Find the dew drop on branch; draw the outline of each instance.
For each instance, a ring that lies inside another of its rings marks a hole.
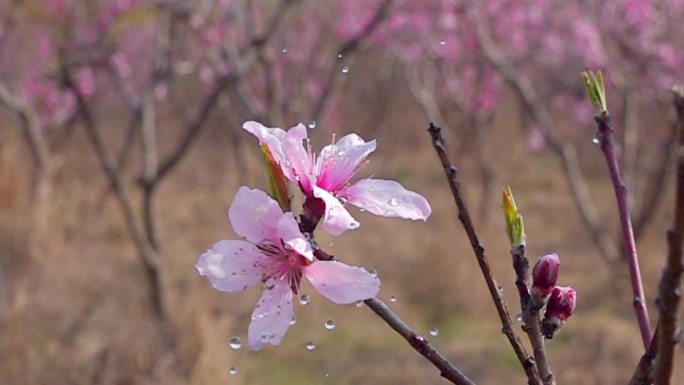
[[[314,342],[310,341],[306,344],[306,350],[308,351],[312,351],[316,349],[316,344]]]
[[[240,339],[237,337],[232,337],[229,342],[229,347],[234,350],[238,350],[240,349],[242,345]]]
[[[337,55],[337,58],[340,59],[344,56],[340,53],[340,54]]]
[[[365,303],[361,300],[360,300],[356,302],[355,305],[357,308],[361,308],[364,304]]]
[[[303,306],[304,306],[308,305],[310,301],[310,297],[308,295],[304,294],[301,294],[299,298],[299,303]]]
[[[336,327],[336,323],[332,320],[327,320],[324,324],[325,329],[328,330],[334,330]]]
[[[281,51],[283,54],[287,53],[287,48],[283,48]]]
[[[437,336],[438,336],[439,332],[440,331],[436,328],[432,328],[429,330],[429,334],[434,337]]]
[[[289,325],[291,326],[296,324],[296,319],[294,315],[293,315],[290,321],[289,320]]]
[[[316,128],[316,124],[317,124],[315,120],[311,121],[308,125],[309,130],[310,129],[314,129]]]
[[[396,303],[398,299],[397,298],[396,296],[391,296],[390,298],[390,302],[395,303]]]
[[[238,372],[236,368],[235,367],[231,367],[229,370],[229,374],[232,375],[236,375]]]
[[[596,137],[595,136],[592,140],[592,142],[595,146],[596,145],[600,144],[600,140]]]
[[[344,65],[346,66],[343,66],[341,71],[344,75],[345,74],[349,73],[349,69],[350,70],[348,66]]]

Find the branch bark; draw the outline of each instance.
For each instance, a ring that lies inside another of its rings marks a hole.
[[[636,246],[630,214],[629,193],[623,182],[614,145],[614,132],[608,112],[603,110],[595,119],[598,125],[598,130],[601,149],[606,160],[614,189],[619,213],[625,253],[627,259],[632,287],[633,304],[645,351],[648,347],[651,339],[651,329],[648,316],[640,271]],[[684,211],[682,219],[684,220]]]
[[[387,307],[383,302],[376,298],[371,298],[364,302],[373,312],[381,318],[394,330],[399,334],[420,354],[433,364],[440,372],[441,376],[445,378],[454,384],[461,385],[475,385],[475,383],[450,362],[438,351],[421,335],[414,330]]]
[[[659,312],[659,328],[654,380],[654,385],[666,385],[670,384],[674,362],[674,349],[676,341],[677,317],[681,294],[682,276],[684,269],[683,253],[684,233],[684,87],[674,87],[674,104],[677,111],[679,126],[678,155],[676,178],[675,205],[672,225],[667,235],[668,245],[668,253],[665,267],[662,274],[659,286],[658,304]]]
[[[461,222],[468,236],[470,243],[502,324],[502,333],[506,336],[527,376],[529,385],[537,385],[541,384],[540,378],[534,368],[534,361],[526,352],[521,341],[514,331],[508,310],[499,286],[493,276],[483,247],[478,238],[465,202],[458,179],[458,169],[450,164],[449,158],[444,140],[441,134],[441,128],[431,123],[428,130],[431,136],[433,145],[443,168],[458,210],[458,218]]]

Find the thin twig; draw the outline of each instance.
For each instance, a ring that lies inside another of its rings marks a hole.
[[[628,263],[633,297],[633,304],[645,351],[648,347],[651,339],[651,331],[640,272],[637,252],[629,209],[629,196],[628,191],[623,182],[614,145],[614,132],[608,112],[604,110],[595,117],[598,126],[600,145],[607,163],[616,198],[618,208],[626,258]]]
[[[684,269],[683,253],[684,233],[684,87],[674,87],[674,104],[677,111],[679,123],[678,157],[676,179],[675,204],[672,226],[667,235],[668,243],[668,253],[665,267],[662,274],[659,286],[658,304],[659,312],[659,326],[657,350],[657,356],[655,364],[654,385],[665,385],[670,384],[674,361],[674,348],[676,341],[677,317],[681,294],[681,282]]]
[[[438,351],[421,335],[414,330],[389,309],[389,307],[377,298],[372,298],[364,301],[371,310],[381,318],[393,329],[399,334],[420,354],[433,364],[440,372],[441,376],[445,378],[454,384],[461,385],[474,385],[475,383],[457,368]]]
[[[457,177],[458,171],[450,162],[440,128],[431,123],[429,130],[432,139],[432,143],[443,167],[455,202],[458,208],[458,217],[466,232],[482,273],[502,324],[502,333],[506,335],[516,355],[528,378],[529,384],[540,385],[541,381],[534,367],[534,361],[526,352],[519,337],[515,333],[508,310],[499,286],[493,276],[483,247],[479,240],[467,209]]]

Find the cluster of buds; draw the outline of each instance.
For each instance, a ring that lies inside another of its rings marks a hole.
[[[556,252],[543,256],[538,259],[533,269],[532,275],[533,281],[532,287],[530,291],[530,304],[533,308],[540,309],[546,304],[546,307],[542,324],[542,332],[546,338],[551,339],[565,322],[575,312],[576,298],[576,293],[574,289],[570,287],[555,286],[557,281],[560,269],[560,260]]]

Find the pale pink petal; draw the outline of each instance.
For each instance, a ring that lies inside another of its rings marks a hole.
[[[311,156],[308,148],[304,148],[304,141],[308,140],[305,126],[301,123],[289,130],[283,144],[283,150],[287,159],[283,168],[287,177],[293,182],[298,184],[306,194],[310,194],[312,185],[315,183],[315,178]]]
[[[288,279],[278,279],[270,289],[265,288],[263,293],[253,312],[248,332],[249,347],[253,350],[258,351],[266,344],[278,345],[289,327],[291,321],[293,317],[293,309],[292,302],[293,296]]]
[[[199,260],[196,265],[199,274],[207,278],[216,290],[232,292],[244,290],[248,287],[260,282],[261,278],[263,262],[267,259],[253,244],[239,240],[223,240],[218,242],[200,256]]]
[[[286,245],[292,250],[296,252],[310,260],[313,260],[313,252],[310,243],[301,232],[298,224],[290,212],[280,218],[277,228],[277,235],[282,241]]]
[[[329,145],[323,148],[316,167],[320,170],[320,174],[318,178],[317,185],[333,193],[342,188],[362,166],[368,155],[376,149],[376,141],[365,142],[362,138],[355,134],[350,134],[341,138],[337,143]]]
[[[425,198],[421,195],[405,189],[402,185],[395,181],[375,179],[364,179],[357,182],[353,185],[340,192],[339,195],[347,199],[348,203],[377,215],[389,217],[398,217],[415,220],[426,220],[431,213],[431,207]]]
[[[333,302],[339,304],[348,304],[371,298],[377,295],[379,290],[380,282],[378,278],[362,268],[348,265],[335,261],[317,261],[303,268],[304,274],[312,285],[316,288],[318,292]]]
[[[243,124],[243,129],[257,137],[260,144],[263,144],[267,146],[273,155],[275,161],[282,165],[286,161],[282,146],[282,142],[285,140],[286,132],[279,128],[269,128],[256,121],[248,121]]]
[[[313,193],[314,197],[323,199],[325,206],[325,213],[323,217],[323,226],[326,231],[333,235],[338,235],[348,230],[358,228],[359,224],[344,207],[337,198],[325,190],[317,186],[313,186]]]
[[[270,197],[263,191],[242,186],[238,191],[229,209],[228,214],[229,220],[235,232],[249,241],[257,244],[265,240],[268,240],[279,244],[280,240],[278,236],[278,223],[283,216],[292,214],[284,214],[277,202]]]

